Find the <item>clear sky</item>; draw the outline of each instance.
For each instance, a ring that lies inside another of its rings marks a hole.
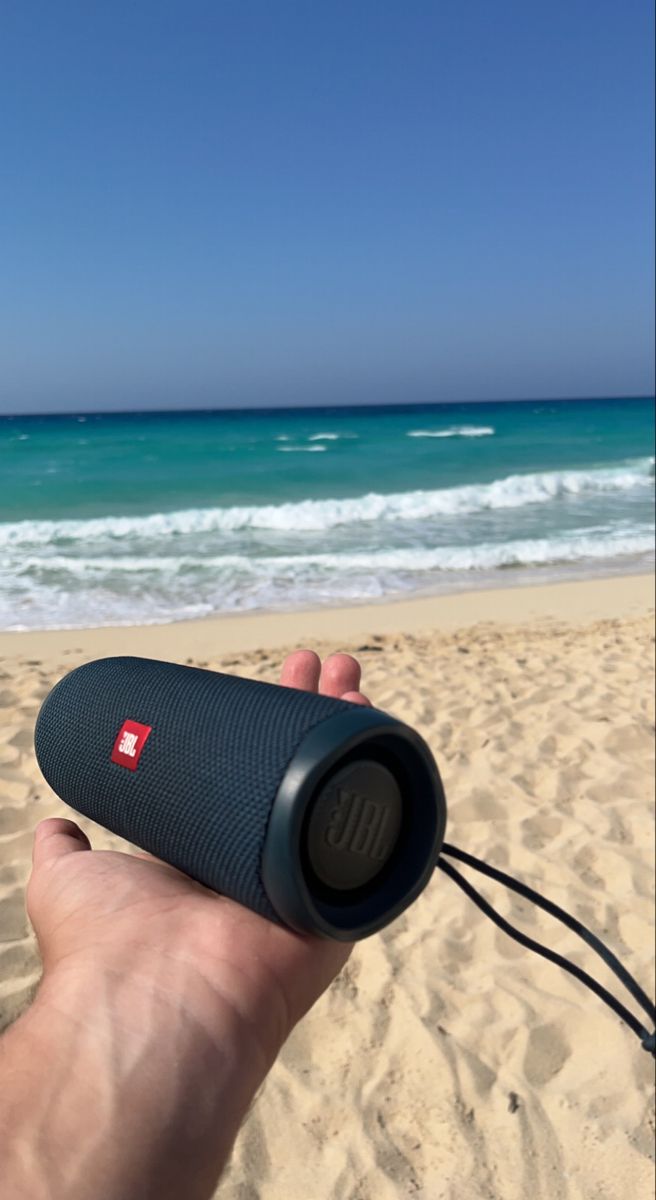
[[[653,392],[653,21],[651,0],[243,0],[10,1],[2,6],[0,35],[0,412],[448,400],[640,394]]]

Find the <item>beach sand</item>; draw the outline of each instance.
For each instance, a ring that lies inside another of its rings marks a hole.
[[[374,703],[415,726],[431,746],[443,775],[449,807],[448,840],[525,880],[581,919],[614,950],[650,995],[654,990],[653,876],[654,872],[653,577],[644,576],[417,600],[381,606],[209,621],[150,628],[0,635],[0,1028],[11,1022],[29,1001],[39,977],[39,963],[23,906],[33,827],[43,816],[67,813],[41,779],[32,751],[32,731],[39,704],[64,671],[90,658],[119,653],[151,655],[275,682],[285,653],[299,646],[354,653],[363,664],[363,687]],[[639,1200],[653,1195],[653,1063],[633,1035],[598,999],[562,971],[511,941],[438,872],[421,898],[387,930],[359,944],[343,973],[289,1040],[248,1116],[217,1194],[224,1200]],[[638,1012],[619,982],[573,934],[522,900],[480,877],[472,880],[513,923],[583,966]],[[95,846],[119,846],[119,840],[82,820]]]

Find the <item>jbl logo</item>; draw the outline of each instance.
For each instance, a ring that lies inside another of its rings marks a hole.
[[[334,849],[347,850],[355,854],[362,855],[372,860],[378,860],[386,857],[387,845],[385,836],[389,817],[389,807],[357,793],[338,788],[336,792],[336,803],[324,832],[325,842]]]
[[[138,734],[134,733],[124,732],[118,747],[118,753],[126,754],[133,758],[136,756],[136,747],[138,740]]]
[[[136,770],[141,753],[152,728],[131,720],[125,720],[116,738],[111,757],[112,762],[126,767],[132,771]]]

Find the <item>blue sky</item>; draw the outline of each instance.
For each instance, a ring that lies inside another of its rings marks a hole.
[[[652,393],[653,387],[653,21],[651,0],[557,0],[539,5],[520,0],[189,0],[99,4],[22,0],[3,6],[0,46],[0,412],[451,400]]]

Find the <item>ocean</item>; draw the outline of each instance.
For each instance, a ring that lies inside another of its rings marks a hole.
[[[654,403],[647,399],[622,399],[275,410],[0,418],[0,628],[19,630],[169,622],[214,614],[317,607],[650,570],[654,559]]]

